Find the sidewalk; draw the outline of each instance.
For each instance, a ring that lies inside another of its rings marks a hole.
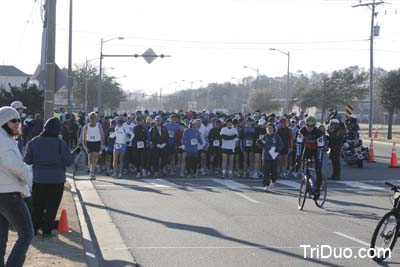
[[[54,230],[56,237],[44,238],[39,234],[35,236],[29,249],[27,257],[24,266],[27,267],[48,267],[52,266],[63,267],[80,267],[87,266],[82,243],[83,241],[79,221],[77,214],[73,197],[71,191],[70,183],[66,182],[64,192],[61,204],[56,218],[59,219],[62,209],[66,209],[70,231],[69,233],[59,233]],[[7,251],[6,255],[8,255],[16,238],[16,233],[11,231],[9,233],[9,240],[7,246]]]

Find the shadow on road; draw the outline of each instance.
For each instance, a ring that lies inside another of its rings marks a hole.
[[[101,209],[107,209],[107,210],[135,218],[153,222],[156,223],[161,224],[169,228],[174,229],[193,232],[214,237],[220,238],[225,240],[230,241],[268,251],[285,255],[290,257],[299,259],[300,260],[304,260],[304,256],[300,255],[274,247],[270,247],[252,242],[224,235],[213,228],[193,225],[165,221],[141,215],[110,207],[105,207],[91,203],[84,202],[85,205]],[[307,258],[308,261],[321,266],[341,266],[341,265],[330,263],[316,259]]]

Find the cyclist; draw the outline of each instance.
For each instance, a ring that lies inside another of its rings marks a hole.
[[[323,133],[316,126],[316,121],[314,117],[308,116],[305,121],[305,125],[299,132],[297,138],[296,153],[297,163],[298,167],[295,169],[299,169],[299,166],[304,159],[313,159],[315,162],[315,168],[317,176],[317,183],[316,190],[314,194],[314,200],[318,200],[320,193],[320,188],[322,180],[322,164],[323,154],[325,146],[324,142]]]

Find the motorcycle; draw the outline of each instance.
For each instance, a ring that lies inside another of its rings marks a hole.
[[[362,144],[362,140],[357,139],[355,140],[346,140],[343,145],[341,153],[341,156],[346,163],[350,166],[357,165],[358,168],[363,168],[363,161],[369,159],[369,152],[368,148],[363,146]]]

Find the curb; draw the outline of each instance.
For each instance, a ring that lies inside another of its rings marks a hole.
[[[79,217],[81,222],[86,225],[85,220],[90,224],[97,242],[105,266],[110,267],[120,265],[122,262],[124,267],[133,267],[137,265],[130,251],[126,245],[118,229],[112,220],[111,216],[108,211],[97,192],[97,191],[91,181],[86,179],[81,181],[74,180],[74,184],[81,199],[80,205],[84,205],[87,216],[86,219],[82,212],[83,218]],[[89,243],[88,250],[85,254],[89,259],[93,260],[94,251],[93,242],[87,237],[84,238],[89,240],[85,243]],[[99,267],[98,263],[97,265],[93,265],[93,267]],[[88,234],[90,232],[84,231]]]
[[[71,187],[71,193],[72,193],[75,204],[75,206],[79,220],[82,235],[84,252],[86,261],[88,267],[99,267],[99,263],[97,259],[95,251],[89,230],[83,210],[81,201],[80,201],[75,182],[72,178],[67,178],[67,180]]]

